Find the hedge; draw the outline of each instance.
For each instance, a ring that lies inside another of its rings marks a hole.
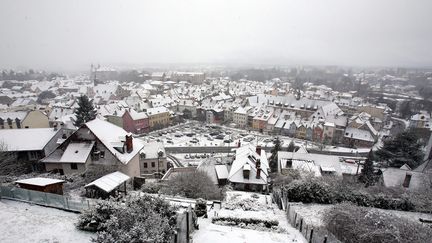
[[[415,211],[415,205],[407,196],[401,195],[398,199],[382,193],[373,194],[343,185],[330,185],[322,180],[313,178],[311,179],[297,180],[283,187],[282,189],[288,197],[289,201],[294,202],[330,204],[345,202],[350,202],[359,206],[370,207],[374,207],[384,209],[389,209],[407,211]]]
[[[276,220],[269,220],[253,218],[245,218],[225,217],[213,217],[212,219],[212,223],[220,222],[223,221],[228,222],[233,225],[238,225],[242,223],[246,224],[247,225],[256,225],[263,224],[266,226],[264,227],[270,228],[274,226],[278,226],[279,222]]]

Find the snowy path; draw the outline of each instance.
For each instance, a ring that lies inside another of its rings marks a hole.
[[[78,214],[66,212],[61,210],[34,205],[26,203],[2,199],[0,202],[0,226],[0,242],[4,243],[37,242],[90,242],[90,238],[93,234],[77,230],[74,224],[77,220]]]

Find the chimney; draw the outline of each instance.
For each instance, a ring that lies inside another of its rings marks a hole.
[[[239,139],[238,143],[238,147],[241,147],[241,141]]]
[[[132,152],[133,148],[132,134],[128,134],[130,135],[126,135],[126,142],[125,140],[126,150],[129,154],[130,153]]]
[[[261,155],[261,147],[262,146],[258,145],[256,147],[256,153],[259,155]]]
[[[258,159],[256,163],[256,168],[257,170],[256,175],[256,179],[260,179],[261,170],[260,163],[260,159]]]

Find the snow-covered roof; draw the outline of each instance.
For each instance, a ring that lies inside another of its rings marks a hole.
[[[32,185],[39,186],[46,186],[48,185],[60,183],[64,183],[65,181],[63,180],[46,178],[36,177],[34,178],[32,178],[15,181],[15,183],[22,184]]]
[[[7,151],[33,151],[42,150],[58,131],[56,131],[52,128],[31,128],[27,129],[0,129],[0,142],[3,142],[5,147],[4,149]]]
[[[335,170],[337,175],[342,176],[342,174],[357,174],[357,165],[345,163],[341,162],[341,157],[333,155],[316,154],[310,153],[295,153],[282,151],[278,151],[278,159],[282,168],[286,167],[286,160],[292,160],[294,165],[294,161],[304,161],[313,163],[316,166],[323,168],[323,167],[327,169],[332,168]]]
[[[144,148],[140,151],[140,154],[145,154],[145,158],[148,159],[157,159],[158,157],[158,153],[161,151],[163,153],[162,157],[166,157],[165,150],[163,143],[155,141],[153,141],[144,144]]]
[[[123,141],[119,138],[125,138],[129,133],[122,128],[115,125],[109,122],[103,121],[99,119],[95,119],[86,123],[85,126],[90,129],[93,133],[104,145],[108,150],[118,158],[121,163],[127,164],[144,146],[142,141],[138,139],[133,139],[133,149],[130,153],[124,152],[126,153],[121,153],[114,148],[118,144]]]
[[[71,142],[66,149],[61,158],[59,162],[68,163],[85,163],[92,149],[95,142],[93,141],[89,141],[85,142]]]
[[[85,186],[85,187],[94,186],[98,187],[98,188],[103,190],[108,193],[110,192],[123,183],[130,179],[130,177],[118,171],[106,175],[86,185]]]
[[[262,148],[259,156],[255,147],[249,144],[241,147],[236,150],[236,158],[233,162],[231,169],[228,176],[228,180],[232,182],[238,183],[255,184],[262,184],[266,185],[268,183],[267,179],[269,166],[267,158],[266,153]],[[250,173],[249,178],[243,178],[243,168],[250,169]],[[257,162],[258,158],[260,161],[260,166],[261,170],[260,177],[256,179],[257,171]]]
[[[147,110],[147,114],[150,116],[152,116],[158,114],[169,112],[169,110],[165,107],[158,107],[154,108],[151,108]]]
[[[0,114],[0,118],[4,120],[5,121],[9,118],[13,120],[15,120],[17,118],[22,121],[27,115],[29,113],[26,111],[19,111],[15,112],[1,112]]]
[[[228,170],[226,165],[215,165],[215,168],[218,179],[227,179],[228,177]]]
[[[345,133],[344,137],[354,139],[371,142],[373,142],[375,141],[371,133],[371,132],[362,129],[354,128],[347,128],[345,131]]]

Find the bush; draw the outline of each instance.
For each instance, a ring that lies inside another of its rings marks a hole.
[[[292,183],[282,188],[288,196],[288,199],[293,202],[314,203],[327,204],[349,202],[353,203],[359,206],[408,211],[413,211],[418,210],[409,195],[405,193],[397,193],[392,189],[372,187],[365,188],[343,183],[339,180],[311,178],[293,181]],[[426,205],[426,200],[423,200],[421,205]]]
[[[271,220],[252,218],[245,218],[225,217],[213,217],[212,219],[212,223],[223,222],[228,225],[237,226],[241,224],[250,225],[258,225],[262,224],[267,228],[271,228],[274,226],[278,226],[279,222],[276,220]]]
[[[207,217],[207,201],[203,199],[199,198],[200,199],[197,199],[194,210],[197,217],[199,217],[203,216]]]
[[[105,226],[103,225],[117,209],[118,211],[120,207],[117,202],[109,201],[99,201],[95,206],[95,207],[81,214],[76,225],[78,229],[94,232],[106,230]]]
[[[432,231],[431,229],[419,223],[382,212],[378,210],[358,207],[348,204],[341,204],[336,206],[331,210],[327,212],[325,219],[325,223],[327,230],[336,236],[340,241],[349,243],[353,242],[360,243],[369,243],[418,242],[429,242]]]
[[[327,184],[323,183],[316,179],[313,178],[305,180],[297,180],[292,182],[292,183],[285,187],[285,192],[287,193],[289,200],[294,202],[315,203],[322,203],[326,204],[332,202],[332,193],[331,189]]]
[[[286,185],[290,183],[295,180],[301,179],[301,176],[299,170],[295,170],[293,169],[287,171],[286,174],[280,175],[279,174],[274,178],[273,182],[273,186],[277,186]]]
[[[173,178],[167,182],[167,186],[162,188],[160,192],[164,194],[174,195],[178,195],[183,197],[194,198],[203,198],[207,200],[223,200],[222,190],[216,186],[206,172],[200,171],[195,171],[191,172],[184,173],[177,175]]]
[[[163,186],[162,184],[158,183],[146,183],[141,186],[141,191],[145,193],[155,194],[159,193],[159,192]]]
[[[92,239],[93,242],[151,242],[160,243],[172,241],[172,234],[176,221],[176,214],[173,208],[166,202],[162,199],[150,196],[144,196],[142,197],[129,199],[123,204],[112,201],[102,201],[97,204],[95,208],[80,215],[77,225],[78,228],[97,232],[96,238]]]

